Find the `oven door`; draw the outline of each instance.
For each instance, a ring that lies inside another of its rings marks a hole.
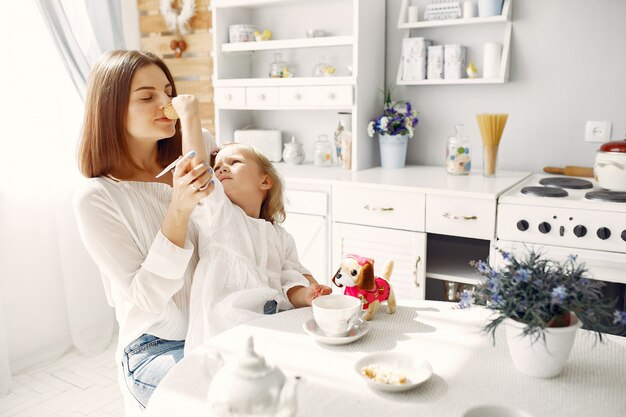
[[[532,248],[543,253],[546,258],[562,261],[566,260],[569,255],[577,255],[579,262],[585,264],[592,278],[600,281],[620,283],[626,283],[626,254],[620,253],[591,250],[536,244],[498,240],[496,247],[505,251],[517,254]],[[503,259],[499,252],[492,246],[490,254],[491,264],[500,267],[503,265]]]

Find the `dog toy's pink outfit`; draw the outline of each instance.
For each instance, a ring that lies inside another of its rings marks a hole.
[[[390,291],[390,284],[384,279],[379,277],[375,277],[375,288],[372,290],[368,290],[360,289],[356,286],[350,287],[345,287],[344,294],[359,298],[363,303],[363,309],[366,310],[369,306],[369,304],[377,300],[381,302],[385,301],[388,299]],[[367,263],[375,264],[374,263],[373,259],[351,254],[345,256],[356,260],[359,265],[363,266]]]
[[[384,278],[375,277],[375,289],[371,291],[363,290],[360,289],[356,286],[350,287],[346,287],[343,294],[352,296],[357,297],[363,302],[363,309],[366,310],[369,306],[369,304],[377,300],[381,302],[385,301],[388,299],[390,291],[390,285]]]

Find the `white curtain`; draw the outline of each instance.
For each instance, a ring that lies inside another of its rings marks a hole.
[[[82,97],[89,68],[102,52],[123,47],[119,14],[119,1],[63,0],[7,1],[0,16],[0,37],[5,40],[0,75],[3,82],[3,98],[0,102],[0,112],[4,121],[0,136],[0,397],[10,388],[10,375],[56,358],[72,346],[87,354],[97,353],[109,345],[114,329],[114,313],[106,302],[99,273],[80,241],[71,205],[71,193],[81,179],[76,166],[76,150],[83,114]]]

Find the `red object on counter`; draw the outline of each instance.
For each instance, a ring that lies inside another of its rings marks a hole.
[[[626,139],[625,139],[621,141],[614,141],[605,143],[600,147],[600,151],[606,152],[625,153],[626,153]]]

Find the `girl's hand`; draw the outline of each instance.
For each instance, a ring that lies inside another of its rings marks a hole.
[[[331,294],[332,290],[330,287],[314,283],[306,287],[306,292],[305,297],[307,305],[311,305],[313,300],[317,297]]]
[[[172,104],[174,108],[178,114],[181,118],[190,118],[195,116],[199,116],[199,105],[198,101],[195,96],[187,94],[182,94],[177,96],[172,99]]]
[[[201,199],[209,195],[214,190],[213,179],[213,171],[206,162],[193,166],[192,159],[195,154],[190,152],[182,158],[180,162],[177,164],[173,174],[173,192],[171,205],[181,212],[187,214],[191,213]]]

